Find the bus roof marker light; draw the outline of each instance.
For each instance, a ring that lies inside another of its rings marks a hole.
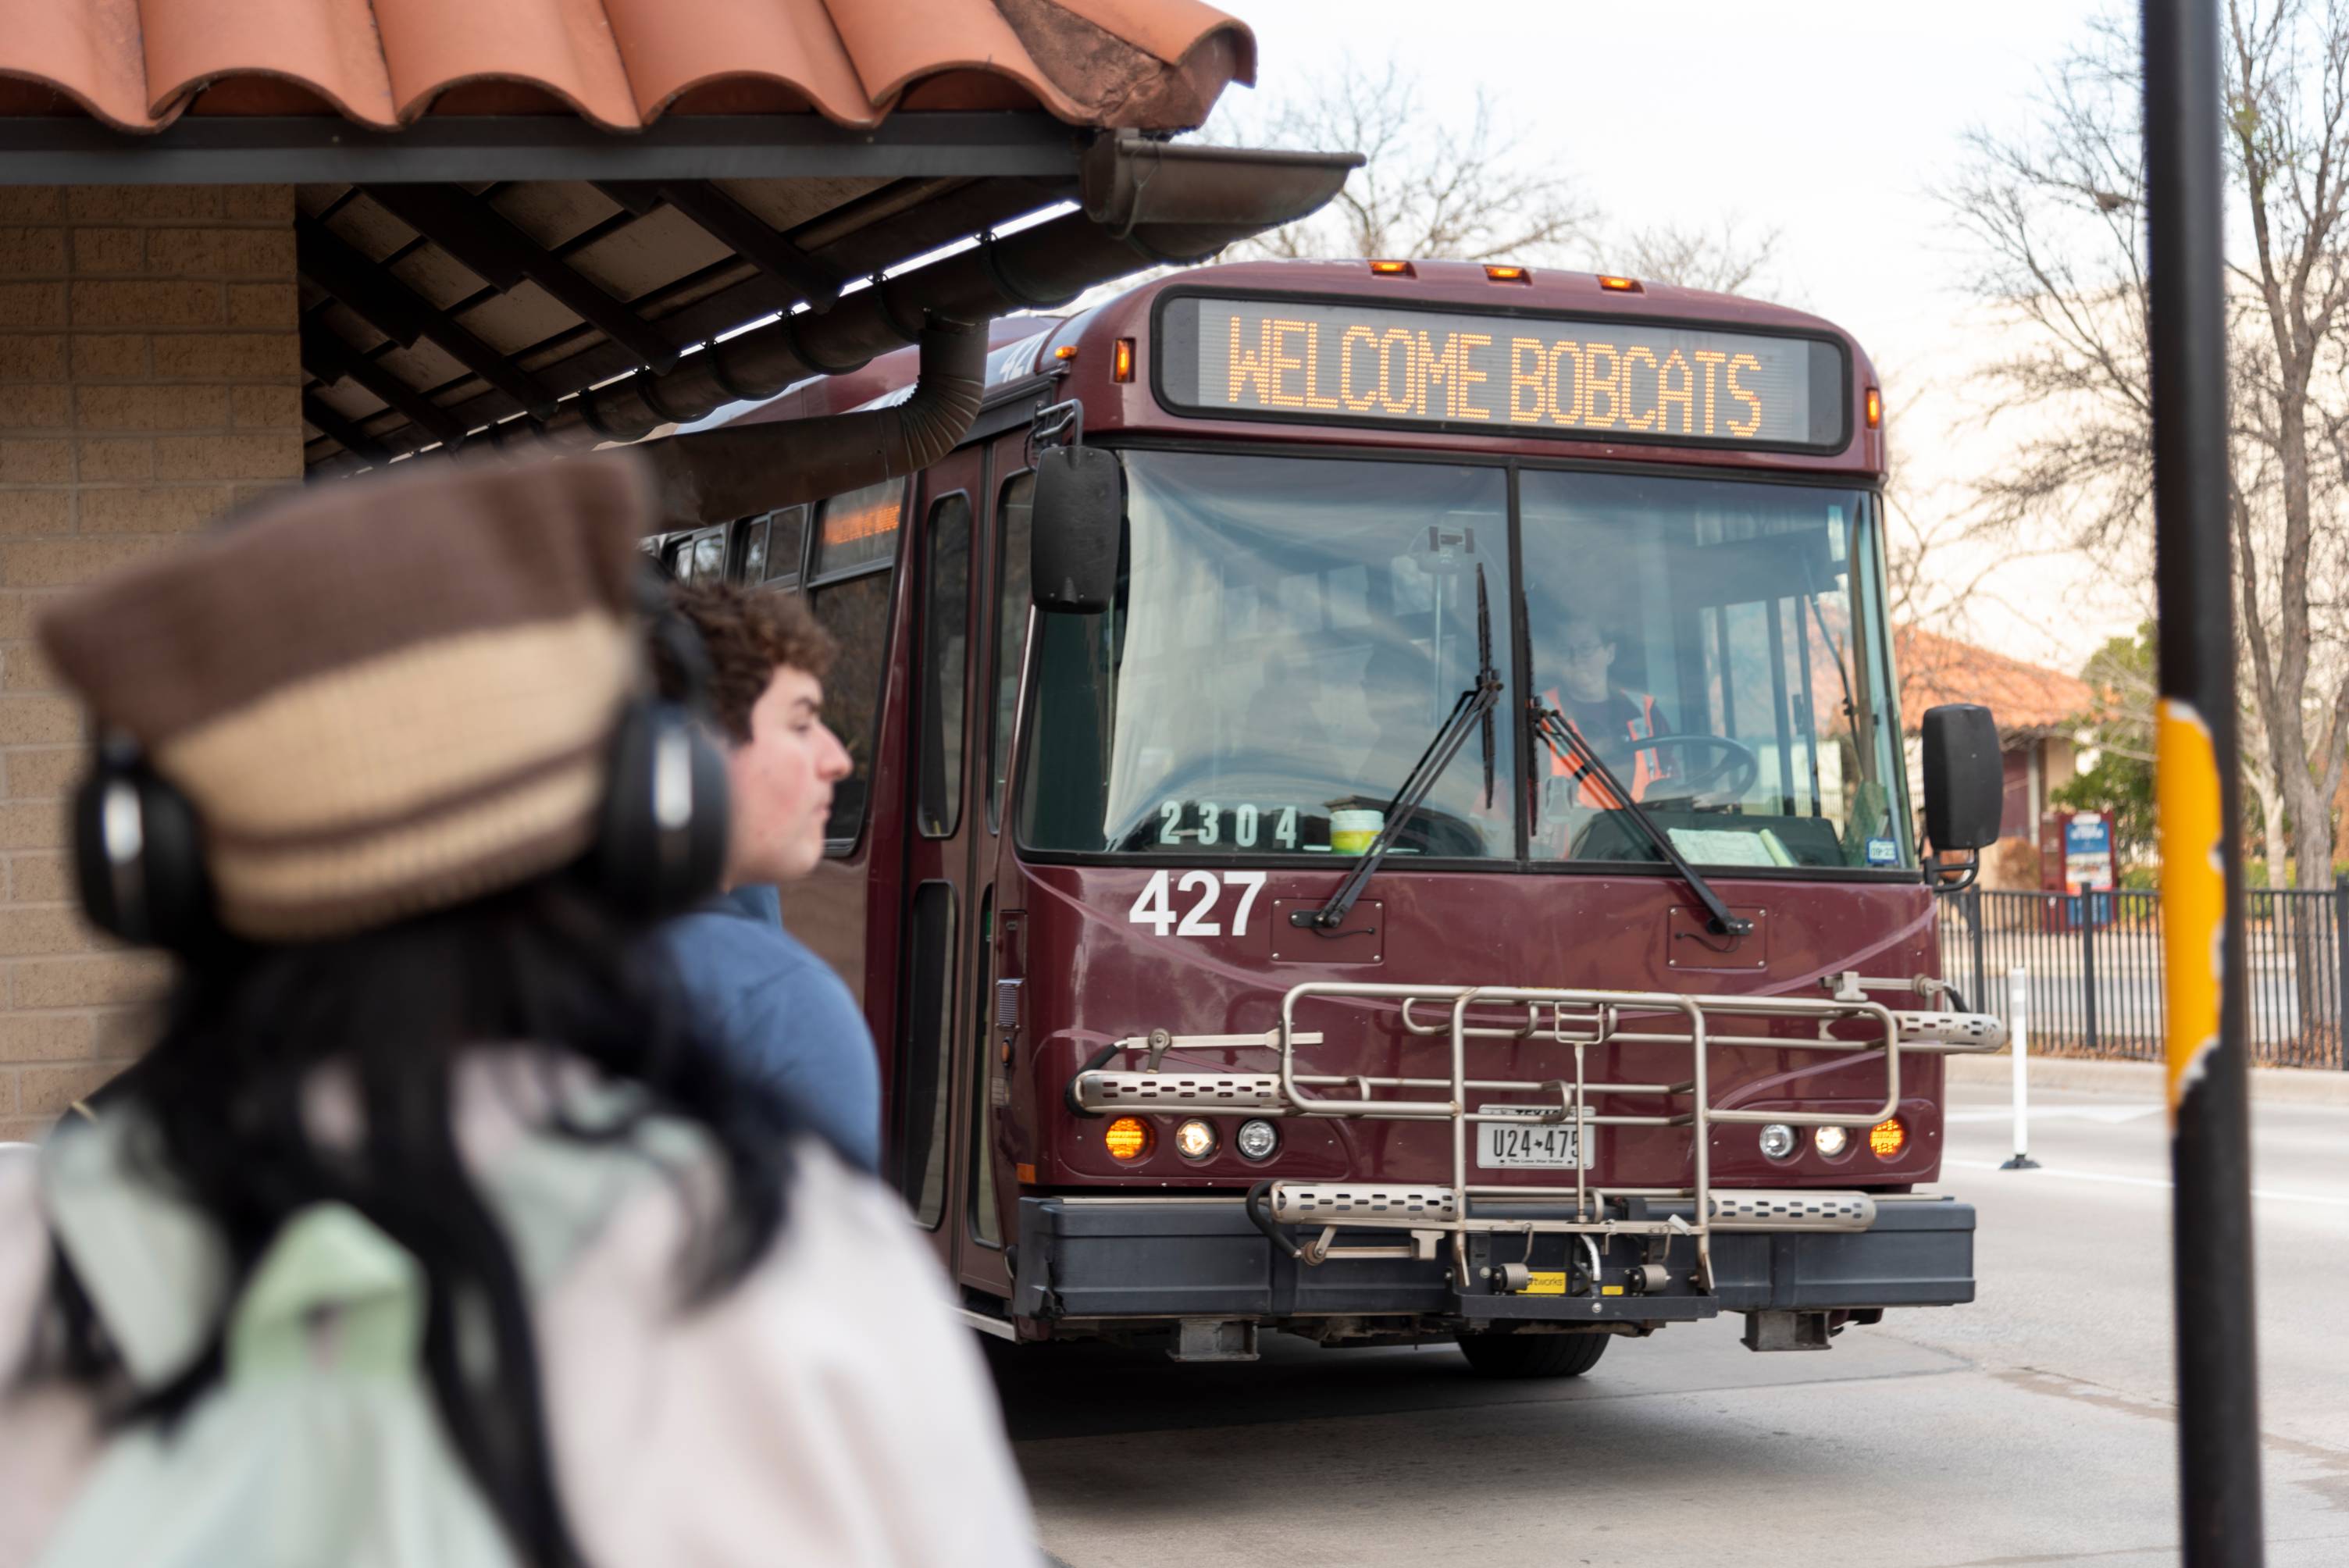
[[[1484,270],[1488,281],[1501,283],[1531,284],[1531,272],[1525,266],[1486,263]]]
[[[1873,386],[1866,389],[1864,400],[1866,427],[1871,430],[1880,428],[1882,418],[1882,401],[1880,390]]]
[[[1395,260],[1373,260],[1369,263],[1370,271],[1376,276],[1415,278],[1415,270],[1410,262]]]
[[[1597,280],[1601,289],[1613,292],[1645,293],[1642,284],[1638,281],[1628,277],[1608,274],[1599,274]]]
[[[1897,1117],[1878,1123],[1870,1129],[1868,1138],[1869,1150],[1880,1160],[1889,1161],[1898,1157],[1905,1146],[1907,1140],[1906,1128]]]
[[[1112,355],[1112,381],[1118,383],[1130,383],[1133,378],[1135,360],[1135,338],[1121,337],[1114,341]]]

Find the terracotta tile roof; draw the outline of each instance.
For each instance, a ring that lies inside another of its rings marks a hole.
[[[2095,707],[2096,694],[2085,681],[1909,624],[1894,629],[1895,655],[1901,679],[1901,711],[1905,727],[1914,731],[1927,708],[1942,703],[1973,703],[1990,707],[2002,732],[2040,729],[2068,729]]]
[[[1228,82],[1254,80],[1254,38],[1245,25],[1198,0],[0,0],[0,113],[79,109],[123,130],[157,131],[185,112],[336,112],[371,128],[398,129],[428,113],[568,109],[607,129],[637,129],[671,112],[812,111],[844,127],[873,128],[893,109],[1035,108],[1078,125],[1174,130],[1198,125]]]

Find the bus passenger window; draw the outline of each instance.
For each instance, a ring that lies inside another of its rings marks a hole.
[[[777,511],[770,515],[770,531],[766,556],[766,575],[764,582],[786,592],[796,588],[800,582],[807,521],[812,508],[802,504]]]
[[[753,519],[741,526],[741,559],[738,580],[746,584],[758,584],[766,581],[766,555],[769,533],[769,521],[763,517]]]
[[[917,827],[926,837],[949,838],[958,826],[963,772],[970,580],[971,511],[967,495],[957,493],[939,499],[930,509],[926,532],[923,615],[920,624],[923,643],[918,749]]]
[[[722,583],[726,574],[726,530],[721,528],[699,534],[693,540],[691,581],[698,583]]]
[[[884,674],[886,665],[894,558],[905,488],[903,480],[891,480],[825,500],[816,510],[809,602],[812,613],[839,643],[839,652],[825,685],[825,717],[852,758],[853,773],[835,786],[825,836],[833,851],[843,852],[859,838],[869,801]]]
[[[1011,478],[1001,490],[998,511],[997,588],[994,671],[995,698],[990,719],[988,809],[989,831],[998,830],[1012,735],[1015,727],[1020,668],[1030,602],[1030,542],[1034,474],[1029,471]]]

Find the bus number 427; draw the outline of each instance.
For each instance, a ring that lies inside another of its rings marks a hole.
[[[1226,883],[1237,891],[1237,903],[1232,915],[1230,935],[1247,935],[1250,912],[1268,877],[1262,871],[1232,871],[1222,875],[1204,871],[1186,872],[1175,882],[1172,872],[1163,870],[1154,872],[1129,910],[1128,922],[1149,925],[1156,936],[1216,936],[1224,934],[1220,922],[1207,918],[1216,909]],[[1178,920],[1169,888],[1173,892],[1195,899]]]

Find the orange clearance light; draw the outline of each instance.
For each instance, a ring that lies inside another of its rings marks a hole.
[[[1526,284],[1530,282],[1529,269],[1516,265],[1486,264],[1484,269],[1488,281]]]
[[[1113,1159],[1124,1163],[1139,1161],[1150,1152],[1154,1140],[1150,1126],[1139,1118],[1121,1117],[1111,1122],[1103,1133],[1105,1146]]]
[[[1597,280],[1601,289],[1618,292],[1644,293],[1642,285],[1636,280],[1618,275],[1599,274]]]
[[[1878,1159],[1889,1161],[1898,1156],[1906,1145],[1906,1129],[1896,1117],[1878,1124],[1870,1129],[1868,1138],[1869,1149]]]
[[[1054,350],[1055,360],[1065,362],[1072,360],[1078,356],[1078,347],[1074,345],[1061,345]]]
[[[1376,276],[1388,276],[1414,277],[1415,273],[1412,263],[1408,261],[1373,260],[1369,264],[1371,272]]]
[[[1879,389],[1871,386],[1866,390],[1864,402],[1866,425],[1868,429],[1875,429],[1880,427],[1882,417],[1882,400]]]
[[[1038,1181],[1037,1166],[1030,1162],[1017,1162],[1015,1170],[1016,1179],[1023,1185],[1035,1185]]]
[[[1132,338],[1119,338],[1114,341],[1112,377],[1112,382],[1126,383],[1133,381],[1134,367],[1135,340]]]

